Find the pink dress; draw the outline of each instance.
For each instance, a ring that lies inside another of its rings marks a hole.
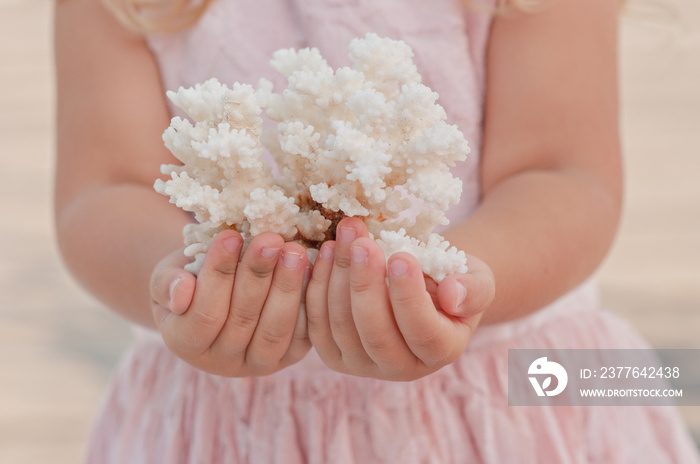
[[[232,379],[214,376],[198,371],[169,353],[157,333],[137,328],[136,339],[115,374],[89,442],[86,462],[93,464],[201,463],[205,464],[390,463],[496,463],[655,463],[697,464],[698,460],[687,432],[671,407],[509,407],[507,396],[507,349],[514,348],[634,348],[647,346],[626,324],[600,309],[594,284],[587,282],[558,301],[525,318],[500,325],[478,328],[462,358],[435,374],[411,383],[394,383],[343,375],[327,369],[313,351],[301,362],[269,377]],[[465,185],[461,203],[450,213],[453,223],[465,218],[477,204],[479,189],[477,171],[481,139],[486,44],[491,16],[466,9],[456,0],[217,0],[194,28],[180,34],[149,37],[149,42],[158,61],[165,89],[192,85],[213,77],[230,84],[236,81],[255,84],[262,75],[283,88],[283,83],[268,64],[273,52],[279,48],[317,46],[333,67],[349,65],[346,55],[348,41],[369,32],[406,41],[415,50],[417,64],[426,84],[435,90],[452,123],[459,124],[473,150],[469,160],[458,168]]]

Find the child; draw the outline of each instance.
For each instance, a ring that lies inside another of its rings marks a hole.
[[[646,346],[629,327],[600,310],[589,278],[608,250],[616,230],[621,204],[621,166],[617,127],[616,42],[617,4],[612,0],[560,0],[530,15],[511,0],[506,13],[492,15],[495,4],[471,7],[454,0],[354,0],[216,0],[171,8],[114,0],[112,8],[123,21],[178,31],[143,36],[126,31],[102,6],[91,0],[64,0],[56,8],[58,107],[56,218],[60,246],[71,271],[95,296],[138,325],[137,339],[116,373],[86,453],[89,463],[323,463],[574,463],[694,463],[698,460],[684,426],[669,408],[509,407],[507,400],[507,349],[512,348],[638,348]],[[202,271],[196,278],[183,270],[181,229],[192,219],[151,188],[161,164],[173,162],[160,138],[173,110],[165,104],[164,91],[216,77],[222,81],[254,83],[263,76],[282,86],[267,62],[277,48],[316,46],[333,67],[344,65],[347,42],[368,32],[406,41],[415,50],[418,69],[473,148],[469,160],[454,171],[465,182],[461,203],[451,213],[446,239],[469,254],[469,273],[449,276],[438,285],[423,276],[415,259],[401,252],[387,262],[359,219],[347,218],[339,224],[336,240],[324,244],[312,271],[302,247],[269,232],[256,236],[243,254],[241,236],[232,230],[220,233],[210,247]]]

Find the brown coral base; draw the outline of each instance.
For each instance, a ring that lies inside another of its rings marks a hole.
[[[319,249],[324,242],[330,240],[335,240],[337,226],[340,221],[347,216],[341,211],[333,211],[323,207],[320,203],[312,202],[307,205],[309,210],[318,210],[323,217],[331,221],[331,224],[325,232],[324,239],[320,241],[310,240],[302,236],[298,236],[295,241],[300,243],[307,248]]]

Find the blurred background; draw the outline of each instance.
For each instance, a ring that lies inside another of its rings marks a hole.
[[[52,2],[48,0],[0,0],[0,249],[0,464],[79,463],[90,422],[111,373],[130,337],[128,327],[82,291],[65,272],[58,256],[52,229],[51,197],[53,161],[53,126]],[[622,19],[621,58],[623,137],[627,169],[626,204],[620,235],[598,275],[606,308],[625,317],[658,348],[700,348],[700,0],[629,0]],[[700,437],[700,406],[680,408],[697,441]]]

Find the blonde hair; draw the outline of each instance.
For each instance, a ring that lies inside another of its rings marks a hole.
[[[133,32],[141,34],[174,32],[185,29],[195,24],[214,0],[101,0],[105,6],[122,25]]]
[[[121,24],[131,31],[142,34],[173,32],[185,29],[195,24],[214,0],[101,0],[107,9],[112,13]],[[536,11],[555,0],[496,0],[496,8],[483,6],[484,0],[460,0],[465,4],[477,10],[498,13],[513,9],[528,12]]]

